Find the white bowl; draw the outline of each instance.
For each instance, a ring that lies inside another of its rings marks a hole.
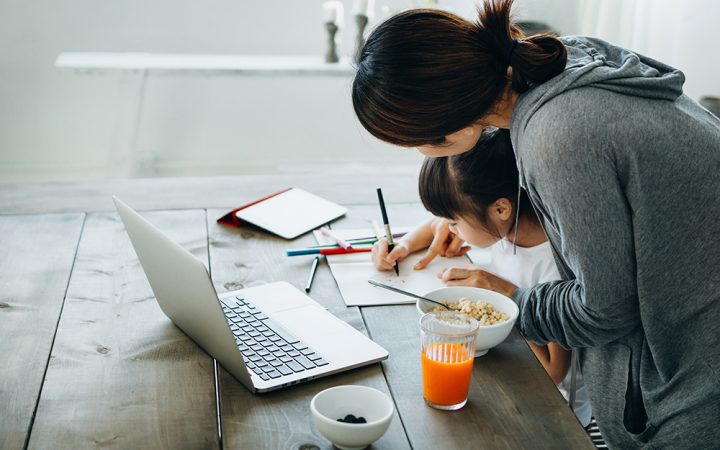
[[[380,438],[386,431],[391,423],[394,407],[392,399],[386,394],[376,389],[358,385],[343,385],[323,390],[314,396],[310,404],[311,414],[315,425],[321,433],[337,447],[344,450],[358,450],[366,447]],[[350,413],[358,417],[364,417],[368,422],[357,424],[340,422],[336,419],[343,418]]]
[[[423,297],[441,302],[445,301],[456,303],[465,296],[474,302],[483,301],[491,303],[495,310],[508,314],[509,320],[491,325],[480,325],[476,340],[476,357],[483,355],[490,349],[504,341],[510,333],[519,313],[517,305],[509,298],[496,292],[481,288],[460,286],[440,288],[426,293]],[[433,311],[438,305],[418,299],[416,306],[419,312],[423,314]]]

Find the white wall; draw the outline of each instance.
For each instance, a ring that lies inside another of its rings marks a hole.
[[[717,29],[720,18],[720,2],[715,0],[516,0],[518,17],[540,20],[550,24],[563,35],[575,34],[596,36],[659,60],[682,70],[686,74],[685,93],[696,100],[703,96],[720,96],[720,52],[718,48]]]
[[[82,0],[0,0],[0,181],[67,180],[117,176],[115,154],[132,140],[131,132],[140,74],[83,75],[55,69],[52,62],[63,51],[82,51],[300,55],[323,55],[325,47],[321,0],[204,1]],[[367,135],[354,118],[350,100],[350,78],[249,78],[234,76],[157,76],[148,79],[136,147],[150,165],[134,175],[241,173],[280,170],[298,164],[341,162],[400,164],[416,163],[420,158],[413,152],[388,147]],[[340,50],[346,55],[352,52],[351,0],[346,0],[346,25]]]
[[[184,53],[303,55],[323,55],[325,38],[321,22],[321,0],[208,0],[204,1],[134,0],[0,0],[0,181],[74,180],[124,176],[116,155],[133,141],[132,130],[140,77],[137,73],[96,75],[78,74],[54,69],[53,62],[61,51],[130,51]],[[232,174],[297,170],[330,163],[377,164],[417,164],[419,157],[414,151],[396,149],[376,141],[360,128],[351,109],[349,78],[256,78],[233,76],[208,76],[154,75],[148,79],[136,146],[144,164],[132,176]],[[709,0],[621,0],[633,4],[632,20],[620,20],[618,27],[599,26],[594,18],[604,13],[612,23],[614,11],[629,12],[620,0],[517,0],[520,18],[545,20],[564,34],[591,32],[631,47],[684,69],[688,78],[686,89],[694,98],[709,94],[720,95],[720,87],[713,74],[720,70],[720,58],[712,34],[720,9],[720,3]],[[352,0],[345,0],[346,22],[341,51],[350,55],[354,28],[349,16]],[[439,4],[469,17],[473,15],[472,0],[443,1]],[[388,0],[393,10],[427,4],[422,0]],[[628,26],[637,32],[627,39]]]

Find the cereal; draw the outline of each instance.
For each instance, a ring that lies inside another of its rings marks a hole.
[[[449,301],[443,301],[443,303],[452,309],[463,313],[477,320],[482,325],[491,325],[503,322],[509,319],[508,315],[500,311],[496,311],[490,303],[483,301],[472,302],[469,298],[463,297],[456,303],[452,303]],[[436,307],[433,311],[439,311],[444,310],[444,308]]]

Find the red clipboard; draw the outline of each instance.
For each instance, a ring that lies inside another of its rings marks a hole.
[[[293,189],[290,187],[257,200],[247,204],[234,209],[218,219],[217,218],[217,223],[237,227],[241,227],[245,223],[236,216],[236,212],[249,207],[257,204]]]

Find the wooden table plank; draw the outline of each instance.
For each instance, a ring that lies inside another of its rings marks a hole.
[[[213,177],[163,178],[97,181],[64,183],[0,183],[0,214],[22,214],[29,213],[115,211],[110,197],[115,194],[137,210],[164,209],[190,209],[217,208],[229,210],[290,186],[299,187],[341,204],[373,204],[377,201],[374,186],[382,187],[390,203],[419,202],[416,186],[418,167],[413,165],[389,166],[380,171],[375,167],[333,164],[311,172],[268,175],[256,175]]]
[[[8,216],[0,217],[0,312],[0,359],[2,363],[2,374],[0,378],[0,449],[23,449],[31,424],[51,349],[84,219],[84,214],[63,214],[59,215]]]
[[[413,304],[362,308],[362,313],[373,339],[390,352],[390,358],[382,364],[412,447],[418,449],[533,448],[537,449],[550,448],[594,449],[593,444],[556,388],[516,329],[506,341],[475,361],[468,403],[461,411],[451,412],[439,411],[425,405],[422,395],[422,381],[420,356],[419,315]],[[388,212],[391,223],[399,226],[416,224],[425,214],[419,205],[391,205]],[[338,223],[334,228],[356,228],[377,216],[377,207],[366,205],[353,207],[353,214]]]
[[[60,448],[77,449],[95,447],[189,449],[218,448],[212,359],[177,328],[161,312],[120,221],[115,213],[88,214],[79,247],[30,441],[30,449]],[[207,262],[206,218],[203,210],[150,213],[146,216],[173,239]]]
[[[312,423],[309,408],[310,399],[318,392],[333,386],[345,384],[359,384],[374,387],[389,394],[379,363],[371,366],[335,375],[266,394],[253,395],[223,369],[221,378],[222,416],[225,448],[242,449],[280,449],[315,448],[332,449],[332,445],[318,432]],[[235,229],[216,224],[211,220],[208,225],[209,229],[212,276],[219,292],[242,288],[273,281],[285,280],[302,290],[305,286],[313,257],[286,258],[284,251],[287,247],[308,245],[315,242],[309,234],[291,242],[272,236],[262,231],[251,228]],[[310,295],[330,311],[360,331],[367,332],[358,308],[345,308],[329,269],[324,261],[319,266]],[[410,448],[397,412],[389,430],[372,448],[393,450]],[[209,218],[218,216],[223,212],[210,210]]]

